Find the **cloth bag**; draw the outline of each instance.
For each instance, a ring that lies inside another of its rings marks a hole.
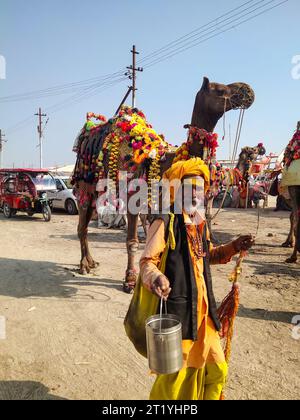
[[[124,320],[124,325],[127,336],[133,344],[136,350],[143,356],[147,358],[146,331],[145,327],[147,319],[158,312],[159,298],[147,289],[144,285],[140,275],[139,276],[134,291],[134,293],[129,308]],[[174,214],[170,214],[170,219],[168,232],[168,237],[165,249],[162,255],[158,268],[163,273],[165,272],[167,256],[170,248],[175,250],[175,240],[173,230],[174,218]]]

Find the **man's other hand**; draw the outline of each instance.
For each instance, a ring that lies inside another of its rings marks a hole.
[[[255,241],[254,237],[251,235],[242,235],[232,242],[237,253],[241,251],[246,251],[252,247],[254,245]]]

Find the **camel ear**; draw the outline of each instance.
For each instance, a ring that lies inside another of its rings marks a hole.
[[[266,150],[264,146],[261,146],[259,150],[259,155],[262,156],[266,154]]]
[[[201,90],[205,91],[209,91],[209,85],[210,83],[208,78],[206,77],[203,78],[203,83],[201,89]]]

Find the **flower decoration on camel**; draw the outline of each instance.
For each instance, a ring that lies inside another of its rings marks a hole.
[[[128,175],[128,179],[137,178],[144,178],[148,183],[150,188],[152,183],[160,180],[160,163],[165,157],[166,152],[170,150],[170,145],[165,140],[163,135],[159,135],[147,121],[145,116],[142,111],[127,106],[123,106],[117,115],[107,121],[102,115],[91,113],[87,113],[87,120],[76,141],[73,150],[78,151],[77,164],[72,179],[73,186],[79,180],[83,180],[89,184],[95,184],[108,176],[111,182],[117,182],[118,180],[120,171],[126,171]],[[149,200],[153,203],[154,199],[150,191]],[[95,122],[92,120],[98,120],[99,122]]]
[[[286,167],[289,167],[292,162],[292,161],[300,159],[300,130],[297,130],[292,139],[289,143],[285,151],[284,158],[284,163]]]
[[[153,181],[160,181],[160,160],[164,158],[165,154],[168,150],[170,145],[165,141],[163,136],[158,134],[147,121],[145,115],[139,109],[123,106],[117,116],[109,121],[112,126],[109,134],[105,139],[103,146],[103,151],[100,152],[97,163],[100,168],[104,168],[104,160],[107,159],[109,176],[115,183],[118,179],[119,170],[127,171],[131,177],[139,177],[146,173],[149,188]]]
[[[188,135],[188,140],[182,144],[176,152],[176,156],[173,162],[177,162],[181,160],[187,160],[192,157],[190,149],[192,144],[196,142],[203,146],[203,157],[207,165],[216,159],[216,151],[219,145],[218,142],[218,136],[216,133],[212,133],[208,132],[204,129],[200,129],[196,127],[188,126],[189,130]]]

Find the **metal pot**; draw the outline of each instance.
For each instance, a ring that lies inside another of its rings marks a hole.
[[[159,315],[155,315],[147,319],[146,324],[147,354],[150,369],[157,374],[169,374],[177,372],[181,369],[183,364],[182,341],[182,326],[180,321],[176,316],[168,314],[162,315],[162,304],[161,306],[161,312]]]

